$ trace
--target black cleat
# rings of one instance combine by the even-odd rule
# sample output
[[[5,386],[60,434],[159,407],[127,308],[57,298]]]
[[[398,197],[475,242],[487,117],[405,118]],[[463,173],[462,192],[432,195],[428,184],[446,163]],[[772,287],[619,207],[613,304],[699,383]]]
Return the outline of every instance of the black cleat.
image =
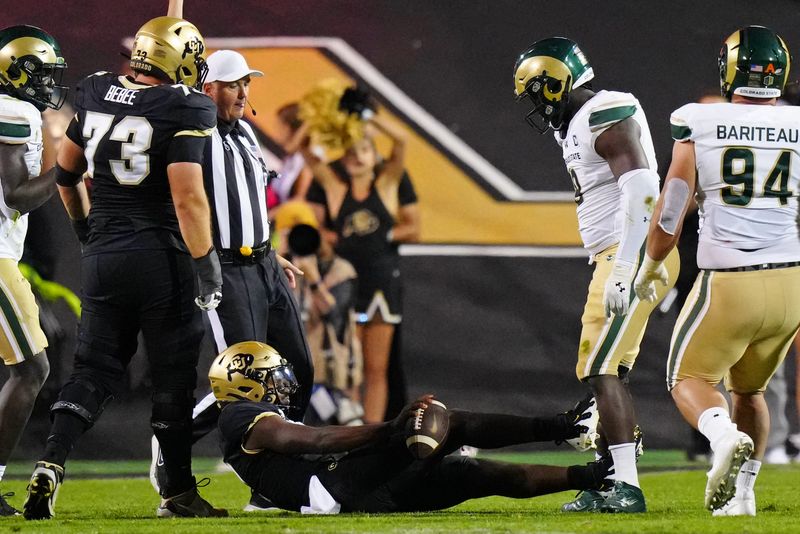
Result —
[[[9,492],[4,494],[0,493],[0,516],[4,517],[7,516],[15,516],[20,515],[20,512],[9,504],[6,500],[7,497],[11,497],[15,495],[14,492]]]
[[[211,504],[200,496],[197,488],[207,485],[210,479],[203,479],[192,488],[182,493],[167,498],[163,498],[160,505],[157,510],[157,517],[161,518],[174,517],[228,517],[228,512],[224,509],[214,508]]]
[[[50,519],[55,515],[54,508],[57,495],[64,478],[64,468],[56,464],[40,461],[35,463],[35,468],[28,486],[28,494],[23,506],[23,516],[28,520]]]

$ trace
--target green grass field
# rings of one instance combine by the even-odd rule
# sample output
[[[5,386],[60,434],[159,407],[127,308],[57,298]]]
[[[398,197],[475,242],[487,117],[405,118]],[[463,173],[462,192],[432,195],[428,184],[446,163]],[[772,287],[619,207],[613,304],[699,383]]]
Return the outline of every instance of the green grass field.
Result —
[[[229,508],[233,517],[221,519],[156,519],[154,514],[158,501],[145,475],[148,465],[142,461],[120,462],[71,462],[67,469],[67,479],[59,494],[56,519],[44,522],[27,522],[21,518],[0,518],[0,532],[99,533],[133,532],[174,534],[194,532],[314,532],[533,532],[584,533],[603,532],[626,533],[787,533],[800,531],[800,504],[794,498],[800,494],[800,466],[763,467],[756,486],[758,514],[755,518],[713,518],[702,507],[705,478],[705,465],[688,463],[678,451],[649,451],[640,460],[641,481],[647,497],[648,513],[634,516],[615,516],[600,514],[563,514],[558,511],[560,505],[574,496],[569,492],[525,500],[490,498],[472,501],[444,512],[413,514],[377,515],[305,516],[287,512],[248,514],[239,510],[249,497],[249,490],[231,473],[213,474],[216,459],[196,459],[194,467],[199,476],[211,476],[213,483],[201,491],[215,505]],[[568,452],[492,455],[502,460],[565,465],[587,462],[587,456]],[[30,466],[17,463],[9,467],[1,490],[17,492],[10,502],[21,508]]]

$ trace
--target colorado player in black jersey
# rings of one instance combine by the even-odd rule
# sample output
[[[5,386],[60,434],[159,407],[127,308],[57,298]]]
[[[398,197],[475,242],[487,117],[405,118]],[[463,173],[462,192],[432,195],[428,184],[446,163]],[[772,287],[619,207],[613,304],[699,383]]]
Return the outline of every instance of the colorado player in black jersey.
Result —
[[[404,426],[412,411],[432,401],[431,395],[420,397],[391,422],[352,426],[309,427],[286,419],[291,410],[290,399],[298,386],[291,367],[272,347],[253,341],[232,345],[216,358],[209,372],[212,390],[222,407],[219,423],[224,457],[244,482],[280,508],[308,513],[364,512],[373,513],[421,511],[449,508],[469,499],[498,495],[516,498],[525,498],[572,489],[596,489],[604,486],[610,462],[567,467],[503,463],[461,456],[444,456],[466,444],[488,449],[535,441],[566,440],[590,431],[581,423],[587,416],[588,403],[582,402],[574,409],[554,417],[536,418],[449,410],[449,434],[441,450],[424,460],[415,460],[406,448]]]
[[[73,373],[50,410],[53,422],[42,460],[36,463],[23,511],[27,520],[52,518],[56,494],[63,479],[65,461],[76,440],[95,423],[121,383],[127,366],[137,347],[137,333],[142,330],[153,378],[153,406],[151,424],[161,444],[167,475],[157,516],[226,516],[199,496],[191,469],[191,417],[199,351],[204,329],[199,308],[214,309],[221,297],[220,266],[212,245],[209,205],[203,187],[201,166],[205,141],[216,125],[216,109],[211,100],[197,90],[206,73],[204,40],[194,25],[180,18],[160,17],[149,21],[136,33],[130,62],[134,77],[99,72],[78,83],[75,105],[77,111],[58,155],[56,176],[60,194],[83,248],[81,280],[83,308]],[[92,179],[91,200],[81,176],[86,172]]]

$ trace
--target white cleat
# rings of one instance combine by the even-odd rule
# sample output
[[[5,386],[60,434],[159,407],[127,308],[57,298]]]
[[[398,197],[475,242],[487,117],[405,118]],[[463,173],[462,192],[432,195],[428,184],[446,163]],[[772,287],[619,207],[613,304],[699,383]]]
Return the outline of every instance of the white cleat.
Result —
[[[714,458],[712,466],[707,474],[708,480],[705,491],[705,507],[710,510],[719,510],[735,496],[736,488],[736,481],[741,467],[751,456],[754,446],[752,439],[747,434],[733,429],[724,436],[714,450]]]
[[[756,516],[756,505],[754,492],[750,491],[742,497],[735,497],[732,499],[725,505],[719,509],[713,511],[712,515],[715,517],[724,516]]]

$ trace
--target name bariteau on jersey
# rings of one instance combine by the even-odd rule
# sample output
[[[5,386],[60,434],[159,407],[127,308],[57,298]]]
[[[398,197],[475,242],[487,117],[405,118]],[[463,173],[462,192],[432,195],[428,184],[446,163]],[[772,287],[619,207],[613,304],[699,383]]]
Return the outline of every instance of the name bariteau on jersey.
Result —
[[[790,128],[780,128],[760,126],[728,125],[717,125],[717,139],[722,140],[732,140],[756,142],[772,142],[797,143],[800,139],[800,129]]]

